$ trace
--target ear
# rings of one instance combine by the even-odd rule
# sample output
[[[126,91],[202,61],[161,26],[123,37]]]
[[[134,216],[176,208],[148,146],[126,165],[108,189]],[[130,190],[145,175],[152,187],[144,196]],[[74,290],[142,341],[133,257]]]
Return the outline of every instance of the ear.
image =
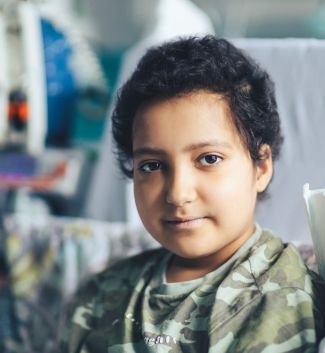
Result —
[[[270,146],[266,144],[263,144],[259,150],[259,154],[261,157],[259,161],[257,161],[256,166],[256,191],[259,193],[263,192],[266,189],[272,178],[273,172],[273,165],[272,154]]]

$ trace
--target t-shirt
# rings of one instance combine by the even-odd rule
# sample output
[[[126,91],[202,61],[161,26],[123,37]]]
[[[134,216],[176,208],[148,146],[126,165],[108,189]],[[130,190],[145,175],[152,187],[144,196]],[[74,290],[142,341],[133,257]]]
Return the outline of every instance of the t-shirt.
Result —
[[[161,248],[149,251],[118,263],[96,277],[82,292],[78,304],[75,309],[63,348],[63,352],[76,353],[125,352],[129,353],[166,352],[211,353],[260,352],[266,353],[287,352],[317,352],[317,342],[325,335],[324,326],[319,297],[319,289],[323,284],[319,278],[307,269],[294,245],[287,245],[267,231],[257,227],[256,231],[231,258],[216,270],[199,279],[175,283],[166,283],[165,270],[171,255],[167,250]]]

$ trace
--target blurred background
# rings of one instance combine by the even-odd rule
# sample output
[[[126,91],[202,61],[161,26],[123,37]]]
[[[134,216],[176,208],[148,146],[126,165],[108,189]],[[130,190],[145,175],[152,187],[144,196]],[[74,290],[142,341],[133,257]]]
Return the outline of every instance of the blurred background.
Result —
[[[325,4],[324,0],[275,0],[271,1],[265,0],[192,0],[192,2],[201,8],[210,18],[216,33],[221,36],[230,37],[278,38],[291,37],[304,37],[323,38],[325,34],[324,24]],[[92,39],[96,40],[111,49],[124,49],[140,38],[143,33],[144,22],[151,16],[157,0],[139,0],[135,1],[123,0],[71,0],[67,1],[59,0],[50,0],[54,3],[60,3],[72,13],[80,19],[84,26],[91,30]]]
[[[215,32],[218,36],[230,38],[325,38],[325,0],[319,0],[196,0],[192,0],[192,2],[208,16]],[[78,20],[78,27],[92,44],[96,47],[102,57],[105,70],[113,86],[118,75],[119,61],[124,51],[148,34],[148,28],[152,27],[156,19],[155,14],[159,1],[153,0],[49,0],[52,4],[57,4]],[[176,5],[174,10],[171,4],[170,17],[177,9]]]

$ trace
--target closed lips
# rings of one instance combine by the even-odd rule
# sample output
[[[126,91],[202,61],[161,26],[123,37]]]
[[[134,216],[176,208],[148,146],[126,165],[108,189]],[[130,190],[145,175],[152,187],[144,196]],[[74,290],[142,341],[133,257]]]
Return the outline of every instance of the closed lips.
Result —
[[[167,223],[167,225],[176,226],[194,226],[199,225],[207,218],[203,217],[195,217],[197,218],[192,218],[172,219],[168,219],[164,220],[164,223]]]

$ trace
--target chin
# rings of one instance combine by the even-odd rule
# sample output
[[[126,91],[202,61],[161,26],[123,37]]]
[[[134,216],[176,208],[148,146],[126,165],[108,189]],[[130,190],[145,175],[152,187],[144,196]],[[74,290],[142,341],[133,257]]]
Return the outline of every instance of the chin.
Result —
[[[191,248],[192,249],[173,249],[176,251],[174,251],[171,249],[170,251],[174,253],[176,255],[180,257],[185,259],[192,260],[199,259],[207,257],[211,255],[211,252],[208,251],[203,249],[199,249],[196,247],[195,249]]]

